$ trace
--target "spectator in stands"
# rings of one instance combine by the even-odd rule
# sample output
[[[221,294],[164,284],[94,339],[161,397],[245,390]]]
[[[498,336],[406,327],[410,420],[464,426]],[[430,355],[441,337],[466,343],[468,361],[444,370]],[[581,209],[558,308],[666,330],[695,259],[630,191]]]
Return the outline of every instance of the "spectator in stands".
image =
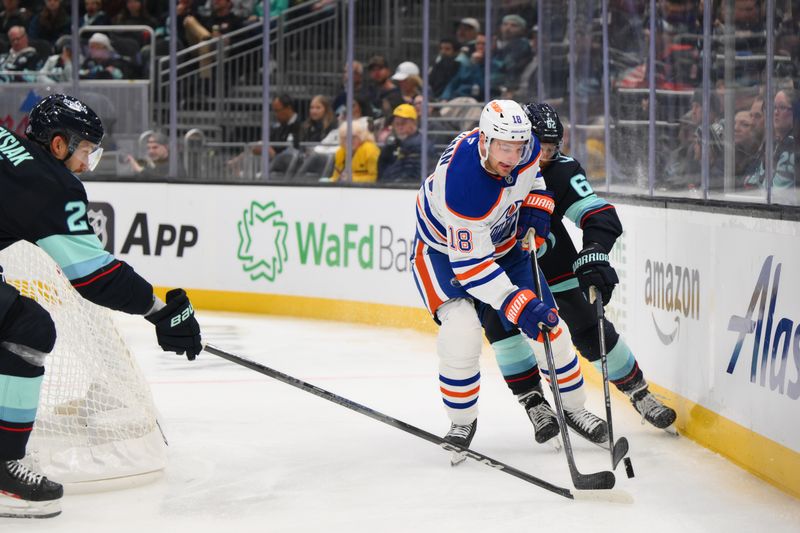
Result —
[[[272,100],[272,110],[276,120],[273,124],[270,130],[270,143],[289,143],[295,148],[299,148],[300,136],[300,122],[299,117],[296,111],[296,105],[293,98],[289,95],[284,93],[277,96]],[[270,158],[284,150],[287,146],[269,146],[269,153]],[[260,150],[256,153],[261,154]]]
[[[234,7],[234,11],[237,15],[244,16],[242,12],[246,10],[244,6],[248,4],[252,5],[252,8],[248,11],[251,13],[251,17],[244,17],[251,21],[262,20],[264,16],[264,0],[257,0],[253,6],[252,0],[241,0],[237,3],[241,6],[241,12]],[[279,15],[289,8],[289,0],[269,0],[269,18],[280,16]]]
[[[764,98],[762,94],[757,94],[753,101],[750,108],[750,113],[753,129],[753,135],[755,140],[757,141],[758,151],[763,153],[763,147],[765,127],[764,106]]]
[[[215,32],[219,34],[223,34],[228,33],[240,28],[244,25],[244,19],[236,15],[232,12],[232,0],[212,0],[212,11],[210,15],[206,17],[201,15],[189,14],[184,17],[183,22],[187,44],[195,44],[213,37]]]
[[[52,45],[61,35],[70,34],[70,18],[61,0],[45,0],[42,10],[31,19],[28,29],[30,38],[48,40]]]
[[[532,52],[529,41],[526,36],[527,29],[525,20],[517,14],[503,16],[500,33],[500,38],[492,55],[491,70],[491,83],[500,93],[516,91],[522,71],[532,58]]]
[[[362,121],[354,121],[352,125],[352,175],[345,174],[346,154],[347,124],[342,122],[339,127],[339,137],[340,145],[335,154],[333,175],[331,177],[331,181],[348,181],[366,183],[374,183],[377,179],[378,172],[377,167],[380,150],[374,141],[374,137]]]
[[[80,18],[79,27],[95,25],[110,25],[111,21],[107,15],[102,9],[102,5],[101,0],[84,0],[84,15]]]
[[[456,75],[445,88],[440,97],[443,100],[450,100],[457,97],[470,97],[482,101],[484,98],[484,68],[485,36],[481,34],[476,37],[474,51],[466,58],[464,49],[460,54],[458,59],[460,66]]]
[[[479,21],[475,18],[467,17],[460,20],[456,27],[455,34],[455,38],[460,48],[469,47],[467,48],[472,48],[477,37],[481,30]]]
[[[38,81],[41,83],[66,82],[72,80],[72,63],[71,56],[72,48],[70,35],[64,35],[57,40],[55,46],[56,53],[47,58],[39,73],[39,77]]]
[[[99,79],[112,80],[131,79],[134,70],[132,65],[126,60],[119,55],[113,47],[108,36],[102,33],[94,33],[90,38],[88,44],[88,56],[81,65],[80,74],[80,79]]]
[[[271,107],[276,121],[271,125],[268,152],[270,160],[287,148],[298,149],[301,136],[301,124],[296,109],[294,100],[290,95],[283,93],[272,99]],[[233,174],[238,174],[241,169],[246,153],[244,151],[225,163]],[[258,156],[262,155],[263,144],[260,142],[251,148],[252,155]]]
[[[383,183],[419,182],[421,178],[421,159],[422,137],[418,130],[418,114],[411,104],[401,104],[394,109],[392,123],[392,134],[387,140],[385,145],[381,150],[378,162],[378,180]]]
[[[796,89],[786,88],[778,92],[774,98],[773,125],[774,130],[773,167],[774,174],[771,179],[774,197],[789,201],[785,203],[797,204],[795,193],[795,169],[796,147],[794,135],[794,120],[793,109],[796,98]],[[765,163],[763,158],[757,170],[745,180],[745,187],[766,187],[766,172]]]
[[[125,161],[139,178],[165,178],[169,176],[169,140],[166,135],[159,133],[153,133],[147,137],[146,148],[146,158],[141,162],[136,160],[133,156],[129,154],[125,157]],[[177,168],[178,172],[177,179],[186,178],[186,172],[179,158]]]
[[[6,34],[14,26],[18,26],[27,27],[31,17],[31,13],[26,9],[19,6],[19,0],[3,0],[3,10],[0,14],[0,32]]]
[[[360,97],[356,97],[353,101],[352,117],[354,121],[358,121],[363,122],[368,131],[372,131],[372,111],[371,104],[366,100]],[[316,153],[329,153],[333,154],[338,150],[339,144],[339,128],[337,127],[329,132],[313,150]],[[341,106],[337,111],[337,120],[339,125],[346,122],[346,111],[345,106]]]
[[[531,28],[537,21],[537,6],[530,0],[501,0],[499,3],[499,7],[498,11],[500,19],[509,14],[515,14],[523,18],[527,25]]]
[[[384,56],[376,55],[371,58],[367,66],[368,72],[374,88],[372,94],[373,98],[370,102],[373,108],[382,109],[382,101],[386,98],[393,99],[400,103],[401,97],[400,90],[390,77],[391,73],[387,62]]]
[[[699,3],[694,0],[663,0],[660,4],[661,11],[657,29],[656,50],[657,61],[656,72],[658,88],[670,90],[684,90],[693,88],[699,85],[701,76],[699,52],[696,43],[697,36],[702,35],[699,23]]]
[[[144,8],[142,0],[126,0],[125,5],[113,20],[113,25],[142,25],[149,26],[154,29],[158,27],[158,21],[149,14]],[[150,43],[150,35],[146,32],[127,33],[123,34],[137,40],[141,46]]]
[[[439,53],[430,69],[428,78],[431,91],[431,95],[433,99],[439,99],[446,86],[457,75],[460,65],[456,59],[458,50],[456,41],[449,38],[440,39],[439,46]]]
[[[321,142],[333,129],[338,127],[338,123],[334,115],[330,98],[324,95],[317,95],[312,98],[309,107],[309,117],[301,124],[300,133],[300,142]]]
[[[413,103],[414,96],[421,94],[422,84],[419,67],[413,62],[407,61],[399,64],[391,79],[398,84],[402,98],[405,103]]]
[[[355,97],[363,96],[371,100],[373,98],[375,91],[373,87],[364,84],[363,79],[363,66],[361,62],[357,61],[353,61],[352,69],[353,71],[353,84]],[[346,90],[348,81],[347,64],[343,65],[342,86],[342,90],[334,99],[332,105],[332,109],[336,110],[341,106],[346,104],[347,94]]]
[[[21,26],[13,26],[7,33],[10,46],[9,52],[0,57],[0,71],[35,71],[40,69],[43,63],[43,58],[41,58],[35,48],[30,46],[25,28]],[[26,81],[25,77],[13,75],[3,75],[3,81]]]
[[[751,114],[749,110],[742,110],[735,113],[734,128],[735,162],[735,175],[737,188],[742,188],[744,184],[744,179],[754,173],[757,169],[759,162],[760,153],[759,149],[760,145],[760,139],[755,138],[755,130]]]

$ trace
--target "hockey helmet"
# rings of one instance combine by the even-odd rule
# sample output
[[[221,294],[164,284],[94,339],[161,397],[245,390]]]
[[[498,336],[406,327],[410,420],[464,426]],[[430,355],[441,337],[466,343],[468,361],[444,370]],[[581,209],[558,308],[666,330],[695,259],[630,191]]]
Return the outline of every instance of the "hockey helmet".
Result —
[[[533,133],[539,138],[540,142],[549,143],[560,145],[563,139],[563,135],[564,129],[557,112],[553,107],[546,103],[536,103],[532,102],[525,105],[524,108],[532,126]]]
[[[65,160],[72,156],[81,141],[85,140],[99,147],[90,156],[89,167],[92,171],[99,160],[102,150],[99,146],[104,136],[104,130],[101,120],[93,110],[76,98],[63,94],[53,94],[46,97],[36,104],[29,114],[29,123],[26,129],[25,133],[28,138],[40,144],[49,150],[50,143],[54,136],[59,135],[63,136],[68,144],[68,153]]]
[[[484,135],[486,152],[479,150],[481,164],[485,167],[485,163],[488,158],[490,146],[493,141],[524,141],[524,148],[517,164],[524,162],[530,157],[533,147],[531,141],[531,125],[523,109],[517,102],[510,100],[492,100],[482,110],[479,122],[479,132]]]

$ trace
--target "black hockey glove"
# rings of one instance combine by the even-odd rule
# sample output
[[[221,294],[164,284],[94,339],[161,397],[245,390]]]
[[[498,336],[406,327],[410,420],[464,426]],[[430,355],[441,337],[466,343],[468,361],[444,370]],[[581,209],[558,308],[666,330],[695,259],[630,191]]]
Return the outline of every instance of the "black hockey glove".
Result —
[[[155,325],[158,342],[163,350],[175,352],[180,355],[185,352],[188,360],[193,360],[202,350],[200,327],[194,315],[194,310],[184,290],[180,289],[173,289],[166,294],[166,306],[160,310],[144,317]]]
[[[604,306],[608,304],[615,286],[619,281],[616,271],[611,267],[607,252],[598,244],[592,243],[581,251],[573,264],[573,268],[584,296],[589,300],[589,287],[594,286],[601,295]]]

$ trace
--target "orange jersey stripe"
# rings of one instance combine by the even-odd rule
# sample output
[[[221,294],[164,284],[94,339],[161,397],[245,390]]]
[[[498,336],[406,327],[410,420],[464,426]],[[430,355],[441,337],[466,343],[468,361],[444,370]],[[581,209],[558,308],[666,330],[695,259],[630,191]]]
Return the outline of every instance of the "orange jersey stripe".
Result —
[[[423,252],[425,244],[421,241],[418,241],[415,260],[415,265],[420,275],[420,281],[422,284],[426,294],[431,312],[434,313],[443,302],[438,296],[431,281],[431,277],[423,258]]]
[[[456,274],[456,278],[461,281],[471,278],[483,271],[495,262],[491,259],[486,261],[461,274]]]

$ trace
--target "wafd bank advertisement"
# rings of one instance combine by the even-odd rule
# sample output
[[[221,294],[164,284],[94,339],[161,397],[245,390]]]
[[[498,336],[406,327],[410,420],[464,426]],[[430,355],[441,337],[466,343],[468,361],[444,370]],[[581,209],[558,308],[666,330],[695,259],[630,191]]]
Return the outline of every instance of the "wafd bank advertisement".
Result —
[[[419,307],[420,303],[408,263],[415,228],[414,215],[415,191],[296,187],[216,186],[86,183],[89,197],[97,208],[93,210],[95,227],[113,227],[113,233],[105,242],[113,242],[113,252],[121,259],[130,263],[154,284],[163,287],[184,287],[198,289],[305,296]]]

